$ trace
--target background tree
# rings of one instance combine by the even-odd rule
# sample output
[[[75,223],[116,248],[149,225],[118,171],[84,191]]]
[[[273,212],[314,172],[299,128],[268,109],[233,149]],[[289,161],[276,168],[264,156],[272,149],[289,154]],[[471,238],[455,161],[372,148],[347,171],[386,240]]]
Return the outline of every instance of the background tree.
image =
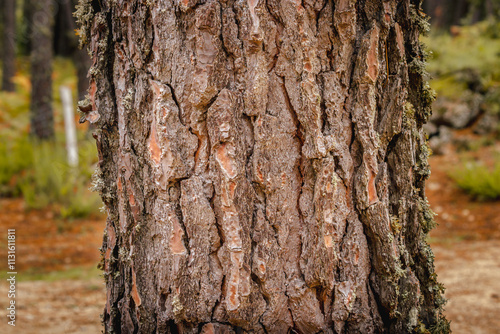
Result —
[[[25,55],[25,56],[30,55],[31,49],[31,38],[33,19],[33,11],[34,9],[30,2],[33,0],[22,0],[22,14],[20,18],[20,22],[18,32],[19,30],[18,39],[18,43],[20,54]]]
[[[432,1],[425,1],[423,8],[431,17],[431,22],[437,27],[445,28],[454,25],[461,25],[465,19],[469,23],[476,23],[489,17],[494,17],[498,18],[500,15],[500,5],[497,1],[489,0],[434,0]]]
[[[54,34],[54,46],[55,54],[71,58],[75,66],[77,74],[77,82],[78,98],[83,99],[84,98],[88,88],[88,80],[87,75],[90,64],[90,59],[86,50],[79,47],[79,39],[75,32],[76,32],[77,28],[75,19],[73,15],[77,1],[75,0],[66,0],[58,3],[58,9],[55,15]]]
[[[52,103],[52,81],[53,41],[53,31],[52,31],[54,19],[53,14],[53,5],[52,0],[38,0],[30,2],[33,7],[33,21],[31,29],[31,82],[32,86],[31,103],[31,129],[32,133],[36,138],[43,139],[48,139],[54,137],[54,125]]]
[[[12,78],[15,74],[15,61],[16,37],[15,0],[5,0],[2,2],[3,22],[3,54],[2,61],[3,59],[2,80],[2,90],[14,92],[15,88],[13,81],[12,83]]]
[[[309,1],[133,1],[81,0],[77,16],[82,24],[80,34],[93,53],[89,99],[79,105],[86,118],[97,125],[95,136],[99,153],[99,165],[94,182],[107,207],[108,217],[102,251],[107,290],[104,324],[106,332],[125,333],[300,333],[449,332],[449,324],[441,315],[443,287],[435,280],[432,251],[424,240],[434,221],[425,196],[425,179],[430,175],[426,160],[429,153],[421,127],[429,116],[433,93],[423,79],[424,54],[417,37],[428,27],[418,1],[343,0]]]

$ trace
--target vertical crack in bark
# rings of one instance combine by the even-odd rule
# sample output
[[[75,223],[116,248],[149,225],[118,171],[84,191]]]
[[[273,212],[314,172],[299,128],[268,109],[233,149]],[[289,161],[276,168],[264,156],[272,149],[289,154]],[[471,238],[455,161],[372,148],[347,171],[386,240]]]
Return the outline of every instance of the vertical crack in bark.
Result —
[[[302,148],[304,144],[304,135],[303,133],[301,124],[299,120],[296,112],[290,100],[290,98],[287,90],[285,84],[285,79],[284,77],[280,77],[282,81],[282,88],[286,103],[287,108],[291,113],[296,129],[295,137],[299,140],[301,148],[300,153],[301,151],[301,159],[303,155],[302,151]]]
[[[289,95],[285,85],[285,78],[281,77],[282,82],[281,87],[285,98],[286,106],[292,116],[293,122],[296,128],[294,137],[298,141],[300,149],[299,150],[300,157],[297,162],[296,170],[299,177],[299,183],[300,183],[298,196],[297,197],[296,208],[299,215],[299,223],[303,225],[304,221],[303,218],[303,214],[300,208],[300,198],[304,184],[304,176],[302,170],[302,163],[307,159],[304,155],[303,151],[304,141],[302,129],[301,125],[296,112],[293,107],[291,103]],[[301,235],[300,240],[298,262],[302,258],[303,246],[302,241],[302,237]],[[301,278],[305,283],[305,278],[300,267],[299,262],[297,265]]]
[[[392,96],[403,67],[390,78],[392,42],[385,39],[387,15],[378,15],[384,9],[410,33],[405,38],[406,57],[420,54],[407,10],[396,11],[396,1],[374,1],[274,2],[263,0],[230,3],[190,0],[177,4],[167,3],[161,13],[148,5],[133,1],[127,8],[102,0],[107,12],[96,13],[91,44],[100,57],[91,76],[98,84],[97,96],[101,121],[98,147],[103,160],[101,165],[106,189],[101,194],[109,210],[108,227],[117,233],[114,247],[110,236],[103,241],[107,266],[108,307],[104,319],[106,330],[142,332],[232,330],[238,332],[345,332],[410,331],[414,320],[396,313],[410,310],[412,301],[422,299],[415,318],[428,327],[437,322],[439,287],[433,275],[430,251],[422,243],[422,210],[416,206],[424,200],[425,163],[421,163],[423,139],[390,132],[380,125],[398,102]],[[171,90],[171,97],[160,97],[159,107],[178,108],[178,121],[165,118],[156,130],[166,160],[164,189],[155,182],[158,176],[147,146],[152,116],[145,115],[152,103],[148,78],[160,82]],[[214,215],[213,236],[221,242],[208,250],[205,264],[219,272],[195,273],[189,263],[197,254],[198,228],[195,206],[188,198],[208,200],[204,210]],[[225,183],[239,218],[230,217],[241,226],[230,226],[241,235],[243,256],[233,262],[228,246],[227,222],[223,222],[219,201],[223,191],[218,183]],[[378,76],[377,68],[364,69],[366,35],[376,25],[382,31],[374,43],[381,48],[376,59],[387,77]],[[166,219],[166,209],[175,211],[186,254],[170,254],[167,240],[172,223]],[[122,234],[117,220],[135,218],[129,195],[144,203],[141,214],[145,230],[135,233],[131,222]],[[364,71],[373,80],[376,97],[376,127],[368,121],[368,106]],[[226,88],[228,96],[238,96],[237,107],[214,109],[212,117],[218,118],[211,130],[207,115]],[[410,77],[409,98],[421,114],[427,110],[418,100],[422,90],[418,72]],[[146,165],[131,178],[124,176],[112,163],[123,160],[125,152],[136,159],[128,168]],[[138,293],[159,293],[151,298],[142,298],[141,306],[129,300],[132,281],[129,260],[136,269]],[[219,296],[207,304],[192,292],[211,285],[201,281],[208,276]],[[238,306],[226,306],[232,275],[237,278]],[[367,204],[360,185],[369,178],[378,200]],[[390,230],[390,214],[402,212],[403,233]],[[325,202],[318,200],[329,185],[349,199],[337,201],[331,190]],[[329,257],[315,259],[333,246],[339,262],[332,268]],[[406,150],[419,156],[402,158],[397,169],[390,157]],[[133,106],[122,112],[121,101],[130,90]],[[197,195],[182,198],[168,192],[181,188]],[[384,137],[380,148],[370,140],[373,130]],[[153,26],[139,34],[128,25],[129,19],[139,26]],[[318,179],[326,165],[331,170],[332,181]],[[226,114],[236,132],[231,138],[221,112]],[[408,172],[408,162],[414,158],[421,167]],[[123,197],[124,210],[117,210],[118,196]],[[402,241],[401,233],[420,237]],[[115,189],[118,173],[124,190]],[[343,222],[341,205],[350,210]],[[325,103],[327,89],[337,90]],[[407,192],[409,186],[421,188],[418,193]],[[153,278],[147,277],[145,268],[154,270]],[[397,196],[404,198],[402,205],[393,201]],[[373,159],[366,174],[367,156]],[[332,211],[325,216],[321,204]],[[179,138],[191,146],[186,151]],[[324,138],[326,153],[319,149]],[[409,9],[407,0],[399,9]],[[412,124],[409,129],[419,129],[420,124]],[[207,149],[208,157],[198,160]],[[309,241],[315,248],[309,253]],[[402,298],[403,290],[410,294]]]
[[[183,235],[182,236],[182,241],[184,245],[184,249],[187,251],[186,258],[188,258],[191,254],[191,252],[189,238],[185,224],[183,215],[180,202],[182,194],[178,199],[173,202],[175,206],[175,210],[178,218],[178,221],[182,230]],[[176,180],[175,183],[170,188],[176,187],[178,189],[177,191],[181,192],[181,182],[188,179],[187,177]]]
[[[169,88],[171,92],[172,98],[174,102],[178,109],[178,116],[183,126],[185,126],[187,125],[183,122],[182,111],[181,105],[179,103],[177,99],[175,91],[171,84],[166,82],[163,82],[159,81],[163,84],[169,87]]]

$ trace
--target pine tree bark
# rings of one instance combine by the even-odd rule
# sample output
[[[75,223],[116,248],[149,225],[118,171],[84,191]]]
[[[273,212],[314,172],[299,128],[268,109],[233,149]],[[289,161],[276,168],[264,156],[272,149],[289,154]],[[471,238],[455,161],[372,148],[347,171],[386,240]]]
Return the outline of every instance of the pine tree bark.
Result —
[[[16,37],[15,16],[15,0],[4,0],[2,4],[3,14],[3,52],[2,86],[2,90],[12,92],[16,89],[12,79],[15,74],[15,48],[16,42],[15,35]]]
[[[54,137],[54,125],[52,103],[52,72],[53,50],[53,4],[51,0],[38,0],[32,2],[33,10],[33,22],[31,28],[31,81],[32,85],[31,102],[31,132],[36,138],[44,140]]]
[[[96,124],[95,136],[99,153],[99,166],[93,181],[107,208],[108,216],[102,251],[108,296],[103,319],[106,333],[372,333],[449,332],[448,322],[442,315],[442,287],[436,280],[432,253],[424,238],[434,222],[425,195],[425,180],[429,174],[427,145],[421,127],[429,116],[433,94],[423,79],[424,53],[418,41],[419,32],[428,28],[417,1],[344,0],[302,1],[260,0],[102,1],[81,0],[78,16],[82,26],[80,33],[93,53],[89,99],[79,105],[87,120]]]

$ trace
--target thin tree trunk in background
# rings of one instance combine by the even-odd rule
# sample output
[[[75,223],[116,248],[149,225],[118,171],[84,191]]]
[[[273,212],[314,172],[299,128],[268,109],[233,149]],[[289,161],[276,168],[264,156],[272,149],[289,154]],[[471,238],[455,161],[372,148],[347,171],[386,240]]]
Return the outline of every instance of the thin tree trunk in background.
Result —
[[[107,207],[108,216],[102,251],[108,297],[103,318],[106,333],[373,333],[450,332],[442,313],[442,287],[436,280],[432,253],[425,239],[434,221],[425,196],[425,180],[429,174],[427,147],[421,125],[428,119],[433,95],[423,78],[424,55],[417,37],[427,25],[415,1],[348,0],[300,1],[253,0],[243,1],[90,1],[82,0],[78,13],[83,41],[88,41],[93,54],[89,104],[80,106],[94,124],[100,164],[93,180]]]
[[[451,23],[453,25],[460,25],[462,20],[469,12],[471,8],[474,9],[474,6],[471,6],[467,0],[452,0],[454,1],[450,1],[450,7],[455,7],[455,10],[453,20]]]
[[[494,6],[493,1],[489,0],[474,1],[472,0],[431,0],[425,1],[423,6],[426,13],[430,15],[433,26],[441,28],[447,28],[453,25],[470,24],[474,24],[491,16],[498,17],[498,5]]]
[[[72,16],[67,13],[68,12],[67,7],[72,8],[71,0],[57,0],[57,6],[54,13],[53,38],[54,54],[59,56],[67,57],[70,55],[75,43],[71,37],[73,28],[72,27]],[[70,14],[72,9],[69,9]]]
[[[73,52],[71,56],[75,65],[77,74],[77,80],[78,100],[82,100],[84,99],[89,87],[89,80],[87,75],[90,67],[90,58],[85,48],[81,49],[77,47]]]
[[[492,0],[485,0],[485,7],[486,17],[490,17],[491,16],[495,17],[500,13],[495,13],[495,11],[498,7],[499,6],[498,3],[495,9],[495,7]]]
[[[2,90],[11,92],[15,90],[15,86],[11,78],[15,75],[15,49],[16,43],[15,4],[15,0],[3,0],[3,20],[4,24],[3,35],[3,54],[2,61],[3,59],[2,84]]]
[[[31,46],[31,80],[32,84],[31,105],[31,132],[36,138],[43,139],[48,139],[54,137],[54,125],[52,103],[52,79],[53,43],[52,45],[53,8],[51,0],[38,0],[32,2],[33,8],[33,16]]]
[[[23,0],[22,12],[23,13],[18,31],[19,31],[18,37],[18,43],[20,54],[25,55],[30,55],[31,51],[32,23],[33,25],[33,7],[31,4],[31,0]]]
[[[75,4],[77,1],[66,0],[59,4],[59,14],[66,28],[64,31],[65,36],[61,40],[67,40],[66,53],[69,54],[74,63],[77,74],[77,78],[78,100],[83,100],[87,92],[89,85],[89,81],[87,75],[90,65],[90,58],[86,50],[79,47],[79,41],[78,37],[75,33],[77,27],[73,13],[75,10]]]

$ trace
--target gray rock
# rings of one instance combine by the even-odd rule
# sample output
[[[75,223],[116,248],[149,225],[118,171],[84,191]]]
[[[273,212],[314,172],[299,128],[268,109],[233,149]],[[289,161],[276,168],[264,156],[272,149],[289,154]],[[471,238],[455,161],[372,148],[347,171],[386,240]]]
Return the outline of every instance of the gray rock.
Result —
[[[433,153],[438,155],[445,154],[447,150],[447,145],[451,142],[453,135],[452,136],[452,131],[449,127],[443,126],[439,126],[438,131],[438,135],[434,136],[429,139],[429,145],[432,149]]]
[[[468,94],[458,101],[451,101],[444,98],[438,99],[434,105],[434,112],[433,117],[430,118],[432,123],[446,125],[452,128],[458,129],[466,127],[469,124],[479,115],[480,110],[480,106],[484,98],[479,94],[475,93],[476,94]]]
[[[498,129],[499,125],[499,119],[498,115],[490,114],[492,113],[486,113],[480,117],[478,121],[474,124],[473,129],[474,134],[485,135],[491,133]]]
[[[432,122],[431,122],[424,124],[423,127],[426,134],[430,137],[430,136],[436,134],[438,131],[438,127]]]
[[[454,128],[464,128],[471,120],[475,115],[474,111],[470,109],[467,103],[459,102],[461,103],[450,103],[450,104],[446,111],[443,115],[443,121],[447,124]]]

